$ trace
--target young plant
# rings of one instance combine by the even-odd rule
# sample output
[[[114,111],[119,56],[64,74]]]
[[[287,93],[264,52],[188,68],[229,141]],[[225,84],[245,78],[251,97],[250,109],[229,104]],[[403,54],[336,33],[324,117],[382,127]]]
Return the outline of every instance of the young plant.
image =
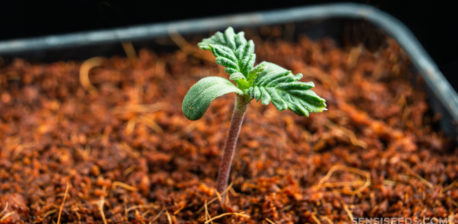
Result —
[[[314,86],[313,82],[301,82],[302,74],[294,74],[290,71],[270,62],[262,62],[254,66],[256,58],[254,51],[255,46],[252,40],[247,41],[244,36],[244,32],[234,33],[233,27],[228,27],[224,33],[218,32],[209,38],[203,40],[197,45],[204,50],[210,50],[216,58],[216,63],[225,67],[225,71],[230,75],[229,79],[235,82],[235,84],[225,78],[213,76],[203,78],[191,87],[184,99],[182,105],[182,109],[186,117],[191,120],[196,120],[202,117],[212,101],[216,98],[228,93],[236,93],[235,103],[230,126],[224,149],[224,154],[219,169],[217,180],[217,189],[221,194],[227,186],[232,161],[234,156],[235,148],[248,104],[253,98],[265,105],[271,102],[280,111],[289,109],[299,115],[309,116],[311,112],[321,112],[326,109],[325,100],[310,89]]]

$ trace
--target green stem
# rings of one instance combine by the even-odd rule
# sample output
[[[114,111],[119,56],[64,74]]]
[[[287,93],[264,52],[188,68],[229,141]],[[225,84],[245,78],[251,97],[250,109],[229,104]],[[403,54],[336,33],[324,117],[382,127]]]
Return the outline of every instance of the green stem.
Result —
[[[224,149],[224,152],[219,169],[217,181],[217,190],[219,193],[223,193],[227,186],[232,162],[235,153],[235,149],[245,114],[247,106],[249,102],[244,96],[237,95],[230,126]],[[224,200],[224,195],[222,199]]]

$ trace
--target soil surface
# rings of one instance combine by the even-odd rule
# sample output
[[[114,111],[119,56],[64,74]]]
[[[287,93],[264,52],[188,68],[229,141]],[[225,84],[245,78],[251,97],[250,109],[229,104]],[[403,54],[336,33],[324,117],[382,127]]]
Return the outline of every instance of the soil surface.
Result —
[[[337,223],[350,223],[351,219],[377,217],[440,218],[451,223],[458,218],[458,151],[455,144],[443,136],[437,125],[440,116],[432,114],[420,85],[413,87],[411,80],[417,80],[410,70],[408,58],[392,40],[376,51],[369,51],[362,46],[339,48],[330,38],[314,42],[302,36],[296,43],[273,39],[266,41],[255,38],[258,61],[268,60],[304,75],[303,81],[314,81],[317,93],[327,100],[328,111],[303,117],[252,101],[249,106],[232,168],[228,204],[221,206],[214,187],[219,163],[234,101],[234,95],[227,95],[214,101],[201,120],[188,121],[181,112],[181,102],[188,89],[200,78],[210,75],[227,76],[209,53],[182,43],[182,49],[171,53],[157,53],[143,49],[131,57],[93,58],[83,62],[74,61],[37,64],[18,59],[0,67],[0,221],[4,223]]]

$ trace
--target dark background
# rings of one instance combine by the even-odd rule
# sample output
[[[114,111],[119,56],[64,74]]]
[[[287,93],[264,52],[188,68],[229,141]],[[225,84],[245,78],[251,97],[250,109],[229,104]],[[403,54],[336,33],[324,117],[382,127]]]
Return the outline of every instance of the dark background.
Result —
[[[224,1],[220,0],[211,2],[203,1],[186,1],[182,2],[170,0],[152,1],[121,1],[103,0],[81,1],[19,1],[2,1],[0,7],[0,40],[64,33],[132,25],[210,16],[290,7],[335,2],[340,1],[300,1],[296,0],[256,1]],[[425,2],[419,1],[393,1],[367,0],[365,1],[352,1],[372,5],[393,15],[406,24],[414,33],[439,66],[448,79],[456,89],[458,85],[458,12],[452,4],[453,1],[429,1]]]

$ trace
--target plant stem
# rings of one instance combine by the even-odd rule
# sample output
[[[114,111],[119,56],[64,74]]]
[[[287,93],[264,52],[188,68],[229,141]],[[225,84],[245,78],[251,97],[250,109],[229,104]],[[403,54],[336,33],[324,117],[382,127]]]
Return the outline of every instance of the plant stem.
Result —
[[[245,114],[247,106],[249,102],[244,96],[237,95],[230,126],[225,145],[224,149],[224,153],[220,164],[217,181],[217,190],[219,193],[223,193],[227,186],[231,168],[232,161],[235,153],[235,149]],[[224,195],[222,195],[223,200],[224,202]]]

